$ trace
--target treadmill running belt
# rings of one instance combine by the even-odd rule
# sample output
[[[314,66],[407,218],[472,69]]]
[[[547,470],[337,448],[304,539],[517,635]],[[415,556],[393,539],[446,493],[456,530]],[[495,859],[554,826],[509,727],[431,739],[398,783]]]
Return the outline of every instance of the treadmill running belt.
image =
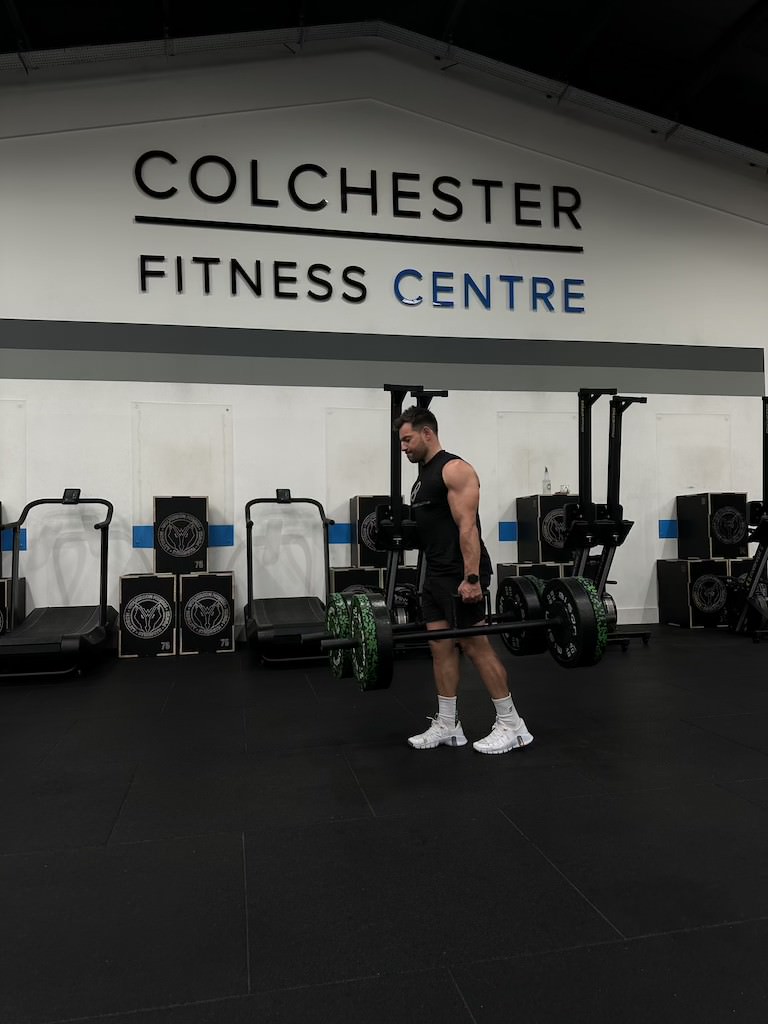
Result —
[[[62,607],[37,608],[10,633],[0,637],[0,649],[32,645],[58,644],[64,636],[83,637],[87,643],[89,638],[99,627],[99,606]]]
[[[251,616],[257,629],[284,631],[288,633],[309,632],[316,626],[323,627],[325,622],[325,611],[323,603],[316,597],[289,597],[254,600],[251,606]]]

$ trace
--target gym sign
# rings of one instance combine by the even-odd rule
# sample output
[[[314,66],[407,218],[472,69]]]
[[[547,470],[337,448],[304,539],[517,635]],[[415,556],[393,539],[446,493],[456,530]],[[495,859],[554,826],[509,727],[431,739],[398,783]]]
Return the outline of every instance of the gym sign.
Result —
[[[180,255],[141,253],[138,260],[138,286],[141,293],[220,295],[324,303],[336,299],[352,304],[364,303],[371,288],[385,287],[393,300],[404,307],[430,304],[436,308],[500,308],[573,314],[585,312],[585,282],[578,272],[565,278],[543,273],[460,273],[435,267],[436,260],[413,266],[413,246],[420,254],[429,245],[437,252],[451,248],[545,254],[568,254],[577,259],[584,249],[576,240],[581,229],[581,196],[576,187],[476,177],[460,179],[450,174],[427,177],[415,172],[370,170],[360,178],[345,168],[303,162],[286,172],[278,189],[268,194],[260,186],[260,162],[255,158],[238,168],[223,156],[206,154],[183,166],[172,152],[154,149],[142,153],[134,163],[133,178],[140,195],[160,205],[178,195],[200,204],[201,217],[135,215],[135,224],[234,232],[342,239],[398,245],[408,251],[408,261],[386,281],[377,280],[358,263],[333,268],[328,263],[257,259],[249,262],[216,254]],[[421,230],[395,233],[374,230],[377,216],[396,218]],[[472,225],[492,225],[507,241],[472,236]],[[303,225],[280,223],[280,209],[300,210],[307,220]],[[245,200],[254,216],[245,221],[225,216],[236,205],[241,210]],[[433,234],[429,224],[462,226],[461,234]],[[321,227],[330,212],[336,224],[348,219],[353,228]]]

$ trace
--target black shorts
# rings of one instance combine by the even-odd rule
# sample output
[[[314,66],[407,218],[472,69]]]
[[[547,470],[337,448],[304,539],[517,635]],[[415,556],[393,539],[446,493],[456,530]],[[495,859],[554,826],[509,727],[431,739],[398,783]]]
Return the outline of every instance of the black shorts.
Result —
[[[458,588],[464,577],[434,576],[427,576],[424,581],[421,597],[422,611],[425,624],[445,620],[451,627],[466,628],[476,625],[484,620],[487,614],[485,599],[475,603],[466,603],[457,597]],[[483,591],[487,591],[490,582],[489,578],[481,577],[480,581]]]

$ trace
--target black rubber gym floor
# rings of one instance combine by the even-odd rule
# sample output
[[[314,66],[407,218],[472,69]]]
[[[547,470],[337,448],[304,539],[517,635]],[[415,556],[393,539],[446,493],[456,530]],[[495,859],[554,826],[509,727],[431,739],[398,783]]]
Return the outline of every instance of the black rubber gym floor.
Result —
[[[416,752],[404,743],[435,709],[429,661],[422,656],[399,661],[391,690],[361,695],[353,681],[336,682],[323,667],[256,668],[246,650],[233,655],[108,662],[83,680],[0,684],[0,1020],[5,1024],[91,1020],[114,1024],[411,1024],[579,1024],[583,1022],[761,1022],[768,1019],[768,648],[728,634],[654,627],[651,644],[610,649],[595,669],[565,672],[546,656],[508,661],[515,700],[537,740],[530,748],[502,756],[483,756],[465,748]],[[492,705],[467,665],[459,710],[470,741],[489,731]]]

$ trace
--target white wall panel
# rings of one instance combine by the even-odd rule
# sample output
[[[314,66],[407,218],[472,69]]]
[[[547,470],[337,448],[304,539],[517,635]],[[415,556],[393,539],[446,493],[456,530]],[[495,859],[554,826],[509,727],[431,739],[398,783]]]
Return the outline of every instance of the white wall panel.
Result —
[[[8,399],[0,401],[0,500],[3,506],[2,515],[5,522],[16,519],[26,501],[26,466],[27,450],[26,427],[26,403],[19,400]]]
[[[323,534],[320,516],[314,506],[297,503],[292,505],[261,504],[252,507],[251,514],[254,524],[253,535],[254,598],[268,598],[298,596],[317,596],[325,601]]]
[[[228,405],[134,402],[132,406],[132,441],[133,516],[135,525],[153,522],[153,496],[188,495],[208,496],[208,521],[213,524],[232,524],[234,516],[232,410]]]

